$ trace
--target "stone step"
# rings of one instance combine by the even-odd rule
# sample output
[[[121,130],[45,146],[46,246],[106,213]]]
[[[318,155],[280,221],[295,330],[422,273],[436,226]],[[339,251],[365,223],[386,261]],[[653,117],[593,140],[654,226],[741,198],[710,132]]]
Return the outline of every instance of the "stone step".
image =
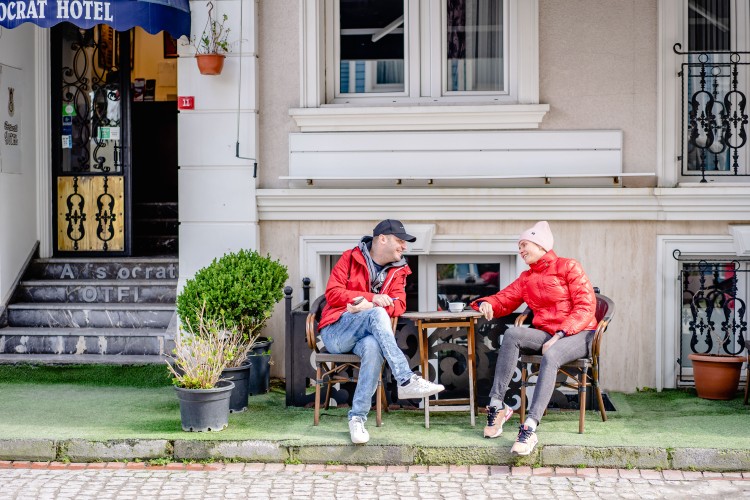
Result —
[[[34,280],[20,282],[14,294],[13,302],[31,302],[38,303],[53,302],[88,303],[175,303],[177,280]]]
[[[161,234],[157,235],[134,235],[133,242],[136,253],[147,255],[154,255],[177,254],[178,250],[178,236],[174,235],[168,235]]]
[[[134,236],[157,235],[165,235],[172,238],[177,238],[179,231],[179,223],[177,219],[165,218],[156,218],[152,219],[138,219],[133,221]]]
[[[50,328],[61,327],[70,327],[81,328],[85,327],[102,328],[166,328],[175,312],[175,304],[142,304],[112,303],[107,304],[91,303],[15,303],[9,305],[7,309],[9,326]]]
[[[54,258],[46,259],[36,259],[32,261],[24,276],[24,280],[37,279],[71,280],[80,279],[115,280],[173,280],[178,278],[178,260],[174,257],[141,257],[139,258],[107,258],[73,259]]]
[[[133,207],[133,218],[178,218],[178,202],[150,202],[148,203],[136,203]]]
[[[72,355],[94,354],[99,355],[161,355],[171,352],[174,346],[173,340],[166,329],[146,328],[29,328],[9,327],[0,330],[0,354],[39,354]]]
[[[0,354],[0,364],[27,364],[50,365],[82,364],[135,365],[158,364],[164,364],[167,360],[166,356],[158,355],[112,355],[90,354],[75,355],[65,354],[58,355],[54,354]]]

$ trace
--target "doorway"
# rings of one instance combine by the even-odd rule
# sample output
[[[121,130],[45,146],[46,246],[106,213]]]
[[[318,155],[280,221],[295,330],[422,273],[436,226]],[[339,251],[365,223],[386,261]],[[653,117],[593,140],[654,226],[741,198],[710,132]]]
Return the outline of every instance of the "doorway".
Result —
[[[151,35],[138,28],[121,33],[103,24],[84,30],[65,22],[53,28],[51,36],[52,61],[53,227],[55,256],[143,256],[176,255],[178,250],[176,59],[176,42],[166,33]]]

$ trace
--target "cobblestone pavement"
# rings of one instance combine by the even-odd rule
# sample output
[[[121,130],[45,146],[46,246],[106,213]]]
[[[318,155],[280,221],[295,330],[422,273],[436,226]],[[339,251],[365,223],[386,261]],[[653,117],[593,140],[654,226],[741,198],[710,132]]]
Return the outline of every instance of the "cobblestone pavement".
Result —
[[[750,473],[708,473],[666,470],[542,468],[491,466],[367,466],[256,464],[233,463],[223,464],[191,464],[173,463],[156,467],[142,463],[106,463],[0,462],[0,499],[126,499],[271,498],[275,500],[317,498],[347,499],[407,498],[411,499],[556,498],[731,498],[750,497]]]

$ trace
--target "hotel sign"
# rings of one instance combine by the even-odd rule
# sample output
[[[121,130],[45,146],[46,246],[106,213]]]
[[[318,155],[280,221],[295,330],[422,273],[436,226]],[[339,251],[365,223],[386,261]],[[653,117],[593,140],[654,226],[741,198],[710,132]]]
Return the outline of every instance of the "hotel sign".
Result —
[[[106,24],[119,31],[126,31],[138,25],[152,34],[164,30],[176,38],[185,35],[190,35],[190,19],[189,0],[0,0],[0,26],[14,28],[25,22],[31,22],[43,27],[51,27],[61,22],[70,22],[81,28],[87,29],[99,24]]]

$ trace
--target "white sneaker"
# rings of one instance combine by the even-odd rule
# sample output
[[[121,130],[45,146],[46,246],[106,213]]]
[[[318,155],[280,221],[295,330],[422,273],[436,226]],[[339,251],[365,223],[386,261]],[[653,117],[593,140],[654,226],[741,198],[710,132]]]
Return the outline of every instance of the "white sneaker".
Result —
[[[355,416],[349,420],[349,426],[351,439],[352,443],[357,444],[364,444],[368,442],[370,438],[369,434],[364,425],[364,421],[361,417]]]
[[[404,386],[398,386],[398,399],[419,399],[428,397],[442,391],[446,388],[440,384],[435,384],[424,379],[417,374],[413,374],[409,382]]]

